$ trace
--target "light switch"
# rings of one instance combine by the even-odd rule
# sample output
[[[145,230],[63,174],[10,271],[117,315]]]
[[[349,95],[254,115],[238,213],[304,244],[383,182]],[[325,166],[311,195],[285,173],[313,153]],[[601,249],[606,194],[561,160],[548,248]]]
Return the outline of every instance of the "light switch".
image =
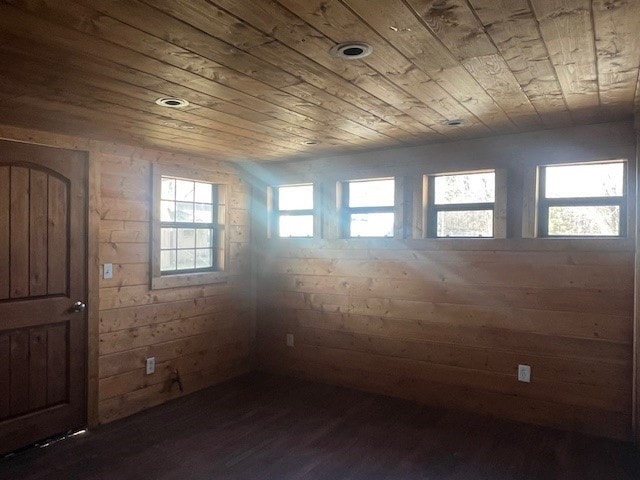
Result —
[[[113,276],[113,265],[110,263],[105,263],[103,266],[103,278],[106,279],[111,279]]]
[[[146,359],[146,374],[149,375],[154,373],[155,371],[155,357],[150,357]]]

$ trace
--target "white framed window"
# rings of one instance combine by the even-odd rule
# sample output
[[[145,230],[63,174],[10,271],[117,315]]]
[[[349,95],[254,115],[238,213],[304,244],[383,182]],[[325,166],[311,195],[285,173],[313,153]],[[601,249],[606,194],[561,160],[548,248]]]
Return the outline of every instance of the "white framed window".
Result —
[[[542,237],[615,237],[626,236],[627,205],[626,176],[627,164],[622,160],[541,166],[538,170],[538,235]]]
[[[226,247],[226,185],[217,183],[215,177],[193,172],[186,176],[184,170],[163,166],[154,166],[153,177],[153,195],[151,271],[151,280],[152,288],[170,288],[180,286],[204,284],[224,281],[224,271]]]
[[[343,236],[347,238],[362,237],[394,237],[395,223],[395,178],[385,178],[351,180],[343,183],[342,204],[342,226]]]
[[[496,171],[479,171],[462,173],[435,175],[428,176],[427,237],[490,238],[495,236],[496,210]]]
[[[316,228],[314,210],[314,184],[296,184],[294,185],[284,185],[272,187],[271,218],[271,236],[283,238],[299,238],[314,237]]]

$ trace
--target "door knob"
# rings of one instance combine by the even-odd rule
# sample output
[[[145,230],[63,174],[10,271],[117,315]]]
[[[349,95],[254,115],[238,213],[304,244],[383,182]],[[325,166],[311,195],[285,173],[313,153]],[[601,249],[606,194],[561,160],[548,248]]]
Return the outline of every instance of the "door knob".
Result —
[[[71,309],[75,312],[83,312],[86,308],[86,304],[80,301],[76,301]]]

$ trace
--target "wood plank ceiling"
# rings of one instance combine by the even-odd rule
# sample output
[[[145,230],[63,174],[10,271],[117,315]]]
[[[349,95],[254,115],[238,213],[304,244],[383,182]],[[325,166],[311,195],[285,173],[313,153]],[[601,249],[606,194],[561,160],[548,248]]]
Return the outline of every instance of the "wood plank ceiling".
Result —
[[[1,0],[0,5],[0,122],[135,144],[209,155],[228,160],[274,160],[408,144],[437,142],[570,125],[631,118],[639,97],[640,32],[640,0],[276,0]],[[368,58],[344,61],[330,56],[328,50],[338,42],[364,40],[375,49]],[[173,110],[153,103],[162,96],[183,97],[191,103],[188,107]],[[446,126],[446,120],[462,119],[461,127]]]

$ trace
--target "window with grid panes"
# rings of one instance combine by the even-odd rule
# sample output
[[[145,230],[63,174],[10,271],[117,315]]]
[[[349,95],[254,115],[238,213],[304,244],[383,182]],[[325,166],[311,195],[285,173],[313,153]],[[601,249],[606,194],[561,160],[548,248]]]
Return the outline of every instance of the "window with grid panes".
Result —
[[[160,270],[162,275],[169,275],[216,270],[216,254],[218,189],[216,184],[165,176],[161,176],[160,214]]]

